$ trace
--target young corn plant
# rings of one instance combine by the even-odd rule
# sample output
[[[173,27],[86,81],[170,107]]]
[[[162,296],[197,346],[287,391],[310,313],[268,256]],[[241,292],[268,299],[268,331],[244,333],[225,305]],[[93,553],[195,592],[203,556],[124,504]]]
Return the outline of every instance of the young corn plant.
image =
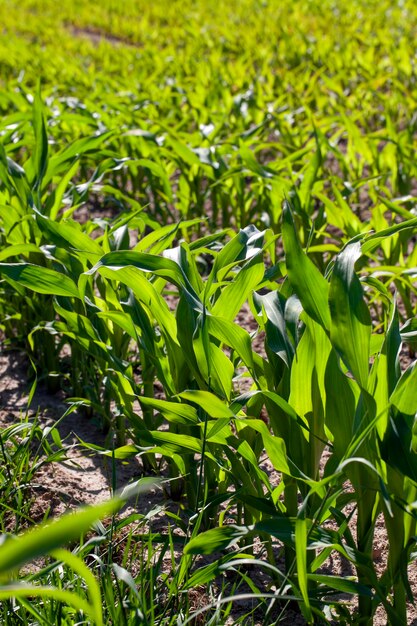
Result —
[[[311,622],[319,609],[316,592],[324,585],[340,590],[344,584],[340,578],[323,576],[316,571],[333,548],[347,555],[357,570],[358,581],[350,590],[359,596],[358,623],[371,623],[377,604],[382,603],[392,623],[405,623],[408,585],[406,567],[415,526],[414,511],[403,506],[414,491],[412,422],[414,413],[412,392],[414,365],[401,374],[397,361],[401,340],[395,305],[383,336],[372,334],[371,319],[361,284],[355,272],[355,263],[362,254],[359,239],[347,244],[334,261],[329,280],[323,277],[302,249],[296,235],[289,205],[284,208],[283,233],[286,269],[293,296],[288,297],[256,296],[255,301],[258,311],[266,316],[268,353],[281,360],[275,383],[280,394],[264,393],[276,444],[282,442],[285,461],[279,462],[265,439],[264,445],[276,469],[282,472],[282,503],[269,520],[255,522],[254,528],[221,527],[193,539],[186,549],[190,554],[222,549],[255,532],[269,532],[287,546],[286,570],[305,617]],[[388,534],[401,536],[401,541],[390,544],[387,571],[378,579],[373,561],[373,538],[377,516],[383,510]],[[354,502],[357,517],[356,541],[348,531],[348,521],[342,510],[348,501]],[[374,250],[380,239],[377,233],[364,238],[362,251]],[[401,440],[408,471],[401,473],[395,452]],[[333,535],[321,525],[333,515],[340,530]],[[323,475],[319,471],[325,445],[330,445],[331,455]],[[348,479],[355,491],[342,497],[343,482]],[[394,235],[400,227],[396,225],[385,232],[384,236]],[[273,397],[279,412],[270,410]],[[405,229],[415,225],[413,221],[401,225]],[[393,602],[386,600],[390,591],[393,595]],[[318,547],[322,553],[314,555]]]

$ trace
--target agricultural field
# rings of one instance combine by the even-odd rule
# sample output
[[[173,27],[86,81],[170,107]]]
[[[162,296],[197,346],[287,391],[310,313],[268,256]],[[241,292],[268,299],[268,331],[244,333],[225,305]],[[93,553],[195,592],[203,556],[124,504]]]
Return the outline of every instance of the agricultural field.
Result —
[[[339,624],[369,626],[417,624],[417,426],[417,44],[417,5],[410,0],[217,0],[124,0],[0,0],[0,599],[1,625],[186,626]]]

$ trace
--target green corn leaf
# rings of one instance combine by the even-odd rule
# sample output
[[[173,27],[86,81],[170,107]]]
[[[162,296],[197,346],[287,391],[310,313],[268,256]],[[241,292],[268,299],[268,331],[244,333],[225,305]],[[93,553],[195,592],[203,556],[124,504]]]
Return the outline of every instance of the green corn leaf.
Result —
[[[213,390],[216,394],[229,400],[233,388],[232,381],[234,370],[233,364],[220,347],[209,339],[207,325],[205,322],[207,316],[199,316],[198,323],[193,335],[193,345],[197,366],[200,373],[206,381],[208,388]]]
[[[64,296],[80,298],[78,290],[74,282],[67,276],[63,274],[47,268],[25,263],[8,264],[0,263],[0,274],[38,293],[60,296]]]
[[[293,547],[295,544],[295,520],[291,518],[282,516],[270,518],[256,523],[255,527],[258,532],[266,533],[275,537],[281,541],[286,545]]]
[[[349,378],[341,371],[337,354],[333,349],[328,360],[325,375],[326,401],[325,402],[325,426],[332,435],[334,451],[335,455],[338,460],[342,458],[354,435],[355,415],[360,393],[360,389],[356,382]]]
[[[35,146],[32,159],[33,161],[34,176],[33,185],[34,190],[40,189],[42,184],[43,178],[47,169],[48,163],[48,141],[44,116],[43,111],[43,105],[40,92],[40,87],[39,85],[35,95],[33,110],[33,125],[35,137]]]
[[[375,357],[371,372],[370,382],[372,385],[370,391],[376,403],[376,411],[381,417],[376,426],[378,434],[382,441],[388,424],[389,410],[389,397],[394,391],[400,376],[399,358],[398,358],[401,345],[401,337],[399,329],[398,313],[395,304],[392,311],[391,319],[380,350]]]
[[[17,244],[9,246],[0,251],[0,261],[13,257],[22,255],[23,256],[27,256],[32,253],[43,254],[41,249],[37,246],[33,244]]]
[[[253,562],[254,557],[249,555],[239,554],[229,554],[208,565],[201,567],[195,572],[192,575],[185,584],[183,588],[186,589],[190,589],[205,584],[214,579],[227,569],[227,564],[231,562],[231,564],[239,558],[245,557],[248,561]]]
[[[264,471],[259,468],[259,461],[256,455],[247,440],[245,440],[241,443],[240,443],[237,449],[237,453],[243,458],[250,463],[252,467],[252,471],[256,474],[265,485],[269,485],[268,477]]]
[[[111,280],[117,280],[128,286],[133,292],[138,300],[149,308],[171,341],[176,341],[177,329],[174,316],[171,313],[164,299],[155,288],[155,286],[144,276],[142,272],[134,267],[124,267],[120,268],[114,267],[108,268],[104,266],[98,266],[98,271],[102,276]],[[88,277],[92,272],[91,270],[80,276],[79,283],[80,292],[83,296],[87,283]],[[144,325],[142,322],[141,326],[143,330]]]
[[[155,177],[159,178],[162,183],[163,189],[166,197],[168,201],[172,202],[173,196],[169,178],[164,167],[158,163],[149,159],[137,159],[133,163],[149,170]]]
[[[331,348],[328,338],[321,326],[308,319],[306,324],[306,328],[298,344],[291,370],[290,396],[288,401],[298,415],[311,422],[320,421],[318,414],[321,410],[321,405],[325,402],[324,373]],[[316,423],[316,428],[312,427],[316,434],[323,436],[322,428]]]
[[[296,534],[295,530],[297,518],[282,516],[275,516],[275,517],[257,522],[253,528],[258,532],[265,532],[275,537],[281,541],[286,545],[294,547],[296,542]],[[310,519],[305,519],[307,535],[306,548],[310,550],[331,547],[346,555],[346,549],[341,543],[340,537],[337,532],[314,525]]]
[[[14,191],[19,199],[22,207],[26,213],[34,206],[31,189],[24,169],[7,156],[4,148],[2,144],[0,144],[0,178],[5,182],[7,181],[9,189]]]
[[[79,164],[78,160],[75,161],[63,174],[58,184],[52,194],[45,199],[44,206],[44,213],[49,216],[51,220],[55,221],[57,219],[59,212],[62,208],[64,195],[67,190],[71,180],[72,180],[78,170]]]
[[[207,555],[216,553],[226,549],[237,543],[240,539],[248,534],[251,529],[250,527],[230,525],[226,525],[218,528],[212,529],[202,533],[191,539],[184,549],[184,554],[203,554]]]
[[[273,503],[271,499],[266,497],[260,497],[247,494],[243,493],[236,493],[236,500],[248,505],[253,509],[258,512],[262,512],[269,516],[273,516],[277,514],[277,507]]]
[[[118,325],[122,329],[135,341],[138,341],[138,332],[132,320],[131,316],[122,311],[105,311],[97,313],[97,317],[107,320],[107,319]]]
[[[230,427],[230,418],[219,418],[221,419],[209,420],[207,422],[207,436],[206,434],[207,441],[219,442],[223,445],[228,445],[227,438],[233,434]],[[204,428],[205,425],[204,422],[200,422],[200,427]]]
[[[397,470],[403,478],[407,475],[415,484],[417,481],[417,439],[415,432],[415,420],[414,416],[399,413],[394,417],[390,417],[384,439],[380,446],[381,454],[386,463]]]
[[[220,400],[217,396],[210,392],[202,390],[188,390],[177,395],[179,397],[194,403],[201,407],[211,418],[234,418],[235,414],[229,409],[227,405]]]
[[[302,181],[298,190],[298,196],[299,196],[301,205],[306,212],[310,214],[310,203],[311,193],[315,182],[316,182],[318,173],[322,162],[322,158],[319,144],[316,136],[316,151],[304,171]]]
[[[49,159],[48,166],[44,178],[44,185],[49,183],[53,177],[67,170],[68,162],[73,163],[74,159],[79,159],[80,155],[98,150],[114,133],[114,131],[108,131],[106,132],[95,136],[78,139],[53,156]]]
[[[272,435],[264,422],[258,419],[249,419],[247,425],[249,426],[261,434],[264,446],[267,453],[272,464],[277,471],[284,473],[288,475],[292,475],[287,459],[287,453],[284,439]]]
[[[302,597],[304,601],[301,607],[304,616],[308,622],[312,622],[312,614],[308,590],[307,565],[307,525],[305,519],[297,518],[295,522],[295,540],[296,558],[298,582]]]
[[[332,575],[308,574],[306,578],[311,581],[338,591],[342,593],[346,593],[354,595],[361,595],[370,597],[374,597],[371,589],[363,584],[357,582],[346,577],[340,577]]]
[[[150,407],[160,412],[169,421],[181,423],[198,423],[198,417],[196,409],[188,404],[150,398],[142,396],[138,398],[141,405],[146,407]]]
[[[254,303],[259,311],[263,311],[266,319],[265,324],[266,340],[268,348],[282,359],[286,366],[290,367],[294,354],[294,348],[289,338],[286,326],[283,309],[277,292],[273,291],[265,295],[253,294]]]
[[[41,230],[47,237],[50,242],[60,247],[77,250],[83,253],[91,262],[96,262],[103,254],[103,250],[96,240],[93,239],[80,230],[80,225],[76,222],[71,220],[58,222],[52,220],[42,215],[37,211],[35,211],[36,216],[36,220]]]
[[[198,157],[188,146],[181,142],[171,136],[169,139],[169,144],[173,149],[175,156],[176,156],[185,163],[190,166],[200,166],[200,161]]]
[[[400,335],[403,342],[411,344],[413,346],[417,344],[417,321],[416,317],[411,319],[407,320],[400,330]]]
[[[116,563],[112,563],[111,568],[117,580],[122,582],[127,585],[134,595],[140,602],[140,597],[135,580],[130,572],[121,566]]]
[[[331,313],[331,341],[354,376],[363,389],[367,388],[368,379],[371,327],[371,321],[369,311],[364,301],[362,288],[354,269],[355,263],[361,255],[361,249],[358,241],[347,245],[337,258],[334,266],[330,284],[329,301]]]
[[[362,249],[363,255],[373,251],[376,248],[387,238],[397,233],[407,229],[415,229],[417,226],[417,217],[392,225],[388,228],[381,230],[379,230],[375,233],[365,236],[362,245]]]
[[[179,434],[163,431],[149,431],[149,436],[156,445],[165,444],[172,451],[180,453],[187,451],[198,453],[202,453],[202,442],[195,437],[190,436],[183,433]]]
[[[397,410],[406,415],[414,416],[417,412],[417,395],[416,391],[417,387],[417,363],[415,362],[408,367],[399,380],[393,392],[390,397],[390,402]]]
[[[218,299],[212,308],[211,313],[232,321],[239,311],[243,303],[251,292],[258,287],[262,280],[264,275],[264,267],[261,255],[259,254],[244,265],[230,284],[223,289]]]
[[[254,365],[254,356],[252,350],[251,338],[248,332],[243,328],[227,319],[218,317],[208,314],[206,318],[206,324],[211,335],[230,347],[238,354],[249,370],[253,375]]]
[[[300,300],[305,311],[309,315],[326,330],[330,330],[330,313],[327,299],[328,295],[329,287],[327,282],[318,269],[303,251],[300,244],[297,236],[290,206],[288,202],[284,203],[283,215],[282,232],[288,276],[291,284],[296,294]]]
[[[264,231],[259,231],[255,226],[251,225],[240,230],[238,234],[230,240],[218,254],[215,259],[214,265],[207,281],[206,292],[209,293],[212,283],[221,281],[234,266],[249,259],[262,249],[265,235]]]
[[[86,276],[93,274],[102,269],[109,269],[115,271],[125,268],[136,268],[145,273],[150,273],[163,278],[173,283],[184,291],[197,310],[202,311],[202,305],[191,285],[178,264],[170,259],[150,254],[131,251],[116,251],[105,254],[96,264],[92,269],[86,272]],[[85,283],[85,276],[82,282]]]

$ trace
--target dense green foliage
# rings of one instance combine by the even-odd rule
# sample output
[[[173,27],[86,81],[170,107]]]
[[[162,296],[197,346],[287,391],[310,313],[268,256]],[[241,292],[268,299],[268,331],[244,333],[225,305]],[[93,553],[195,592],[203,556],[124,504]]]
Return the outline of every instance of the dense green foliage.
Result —
[[[406,567],[415,556],[417,482],[416,399],[416,172],[416,57],[413,34],[417,26],[417,10],[413,2],[258,1],[206,2],[31,0],[1,2],[0,11],[5,36],[0,44],[0,319],[3,347],[25,351],[38,378],[53,391],[60,384],[71,398],[67,421],[75,408],[99,417],[110,444],[99,452],[115,459],[141,458],[144,476],[163,475],[167,522],[163,533],[152,533],[153,512],[122,520],[114,512],[129,495],[55,523],[52,533],[43,527],[0,545],[2,617],[4,624],[138,624],[257,623],[252,609],[230,618],[240,596],[255,599],[265,624],[279,623],[294,599],[307,623],[370,623],[381,605],[391,624],[407,624],[407,600],[413,600]],[[24,491],[41,464],[65,459],[65,447],[57,432],[26,420],[2,430],[0,450],[6,470],[0,474],[3,504],[2,531],[18,534],[30,519]],[[382,572],[373,560],[373,539],[378,516],[383,517],[388,540],[388,561]],[[111,513],[111,521],[96,525],[92,539],[79,541],[72,554],[58,547],[80,536],[96,519]],[[349,562],[355,575],[345,578],[323,567],[336,552]],[[51,554],[35,574],[15,573],[24,562]],[[249,574],[264,568],[269,582],[262,586]],[[342,599],[341,593],[358,598],[358,612]],[[191,590],[207,599],[196,608],[190,601]],[[209,565],[198,560],[200,554],[216,556]],[[125,534],[121,549],[113,538]],[[71,355],[70,365],[64,365],[63,352]]]

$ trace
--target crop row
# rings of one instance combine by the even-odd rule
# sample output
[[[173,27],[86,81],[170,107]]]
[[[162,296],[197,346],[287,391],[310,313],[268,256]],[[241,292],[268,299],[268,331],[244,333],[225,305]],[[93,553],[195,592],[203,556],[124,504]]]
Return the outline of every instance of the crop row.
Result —
[[[263,601],[264,619],[276,624],[293,599],[306,621],[370,624],[382,606],[390,624],[407,624],[407,602],[414,600],[407,569],[415,557],[417,483],[416,442],[416,207],[415,116],[415,54],[410,43],[417,16],[412,2],[224,2],[120,3],[62,2],[22,0],[18,13],[7,0],[0,8],[8,42],[0,45],[1,79],[7,87],[0,95],[0,326],[4,348],[23,350],[30,360],[34,385],[43,381],[52,393],[62,386],[71,405],[62,419],[70,420],[74,409],[99,419],[109,445],[81,444],[114,460],[140,459],[143,477],[109,502],[0,545],[1,609],[4,623],[70,624],[77,622],[175,625],[198,622],[200,613],[188,604],[204,585],[214,593],[203,614],[219,625],[225,622],[238,585],[228,585],[226,574],[242,580],[251,597]],[[1,531],[18,533],[28,520],[23,488],[44,463],[65,460],[65,448],[56,428],[42,429],[36,420],[1,429]],[[121,560],[113,559],[114,535],[129,524],[116,518],[116,510],[133,494],[162,483],[167,498],[166,517],[178,532],[152,533],[142,517],[143,533],[137,540],[131,530]],[[387,560],[382,568],[374,560],[375,529],[382,518],[387,540]],[[14,575],[14,568],[48,553],[54,558],[36,575]],[[95,536],[70,553],[60,548],[109,514],[111,523],[96,525]],[[345,577],[325,568],[336,553],[349,563],[354,575]],[[248,567],[268,572],[269,590],[259,588],[246,572]],[[357,615],[339,594],[359,598]],[[166,556],[173,562],[168,576],[164,570]],[[214,592],[222,579],[225,593]],[[106,555],[98,548],[109,541]]]

